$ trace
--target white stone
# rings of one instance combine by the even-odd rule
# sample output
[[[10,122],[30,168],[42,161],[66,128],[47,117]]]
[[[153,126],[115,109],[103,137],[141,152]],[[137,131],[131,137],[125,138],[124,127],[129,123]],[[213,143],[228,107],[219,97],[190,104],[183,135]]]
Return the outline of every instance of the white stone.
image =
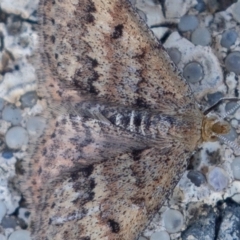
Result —
[[[5,134],[11,125],[11,123],[4,120],[0,119],[0,135],[5,135]]]
[[[165,231],[159,231],[161,232],[156,232],[151,235],[150,240],[170,240],[170,238],[169,234]]]
[[[0,234],[0,240],[6,240],[7,238],[2,234]]]
[[[151,29],[157,38],[160,39],[166,34],[169,29],[170,28],[164,27],[155,27],[157,28],[153,28]]]
[[[38,1],[39,0],[1,0],[0,2],[0,6],[2,10],[10,14],[20,15],[23,18],[29,18],[32,13],[37,9]]]
[[[159,24],[163,23],[165,18],[164,18],[161,5],[157,4],[156,5],[153,1],[139,0],[136,3],[136,5],[137,9],[138,9],[145,13],[147,18],[147,22],[148,26],[158,25]]]
[[[20,70],[18,71],[10,72],[5,74],[3,80],[0,84],[0,97],[7,101],[12,103],[16,103],[19,100],[20,96],[27,92],[31,91],[35,91],[37,87],[37,81],[35,73],[35,68],[34,70],[33,66],[26,62],[22,62],[20,66]]]
[[[217,58],[210,47],[196,46],[185,38],[181,37],[178,32],[173,32],[166,41],[164,45],[165,48],[174,48],[178,49],[181,53],[181,60],[178,64],[178,68],[182,71],[187,64],[191,62],[198,62],[202,66],[204,74],[203,78],[200,82],[193,84],[190,83],[191,88],[194,93],[195,98],[200,101],[207,94],[216,92],[216,89],[222,92],[226,92],[226,87],[224,86],[222,69],[218,59]]]
[[[31,240],[30,233],[29,231],[25,230],[16,230],[18,231],[14,231],[10,236],[8,240]]]
[[[179,1],[173,0],[165,0],[164,3],[166,11],[166,18],[170,19],[173,21],[178,22],[179,20],[189,9],[197,4],[197,1],[195,0],[177,0]]]

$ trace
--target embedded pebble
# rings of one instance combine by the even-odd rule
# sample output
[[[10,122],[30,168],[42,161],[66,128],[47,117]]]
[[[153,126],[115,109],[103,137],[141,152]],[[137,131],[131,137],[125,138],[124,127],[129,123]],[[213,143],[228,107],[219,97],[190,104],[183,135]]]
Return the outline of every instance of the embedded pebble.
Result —
[[[187,176],[194,185],[198,187],[204,183],[206,182],[204,175],[200,172],[195,170],[192,170],[188,172]]]
[[[230,130],[227,134],[223,134],[222,136],[226,138],[226,139],[230,141],[234,141],[238,136],[237,132],[236,131],[232,126]]]
[[[184,67],[183,71],[183,75],[186,80],[191,83],[196,83],[202,79],[204,74],[203,69],[203,68],[199,63],[195,62],[190,62]]]
[[[213,93],[207,94],[208,104],[209,102],[210,106],[214,105],[216,103],[222,98],[224,97],[224,94],[221,92],[217,92]]]
[[[234,30],[227,30],[223,33],[222,37],[221,42],[220,42],[222,46],[226,48],[230,48],[233,44],[234,45],[237,39],[238,35],[236,31]]]
[[[22,19],[18,16],[10,15],[10,16],[7,20],[6,28],[9,35],[15,36],[20,34],[22,30]]]
[[[202,0],[197,0],[197,6],[196,4],[194,8],[199,12],[201,12],[205,11],[206,7],[206,5],[204,1]]]
[[[42,134],[45,127],[46,123],[45,119],[43,117],[36,116],[29,118],[29,119],[26,124],[26,127],[29,134],[37,135],[40,136]]]
[[[240,23],[240,1],[238,0],[238,2],[234,4],[232,14],[233,14],[233,18],[239,23]]]
[[[3,203],[5,202],[0,201],[0,221],[1,223],[3,218],[7,212],[7,209],[5,204]]]
[[[169,233],[174,233],[179,232],[183,225],[183,217],[182,213],[177,210],[170,209],[165,212],[164,211],[163,217],[164,225],[166,229]]]
[[[2,157],[6,159],[9,159],[13,157],[13,152],[10,150],[4,150],[2,153]]]
[[[201,27],[202,28],[198,28],[195,30],[194,31],[191,36],[191,42],[195,44],[195,45],[199,45],[206,46],[210,45],[211,41],[212,41],[211,36],[211,34],[207,28]]]
[[[0,98],[0,110],[2,110],[4,106],[4,99]]]
[[[237,52],[233,52],[228,55],[225,60],[225,64],[226,68],[229,72],[233,72],[237,74],[240,74],[240,52],[236,51]]]
[[[140,240],[147,240],[145,237],[141,236],[137,239]]]
[[[16,15],[20,15],[23,18],[29,18],[31,14],[33,14],[34,11],[36,11],[38,0],[1,0],[0,3],[1,10],[5,11],[3,12],[11,13]]]
[[[8,147],[12,149],[20,149],[22,147],[27,145],[28,143],[28,135],[27,131],[23,128],[18,126],[14,127],[13,127],[8,130],[5,136],[5,141]]]
[[[22,107],[33,107],[36,103],[38,99],[37,93],[35,91],[31,91],[26,93],[22,96],[21,96],[20,100],[22,105]]]
[[[10,235],[10,236],[8,240],[31,240],[30,233],[29,231],[25,230],[18,230],[14,232]]]
[[[6,240],[6,237],[4,235],[0,234],[0,240]]]
[[[221,191],[225,188],[227,187],[228,183],[228,179],[225,173],[222,168],[216,167],[209,172],[208,177],[207,179],[210,186],[216,191]]]
[[[171,59],[176,65],[180,62],[181,58],[181,52],[176,48],[170,48],[168,49],[167,50],[167,51]]]
[[[231,168],[233,173],[234,178],[238,180],[240,180],[240,157],[236,157],[232,162],[231,164]]]
[[[2,222],[1,224],[3,228],[10,228],[15,229],[18,224],[17,221],[16,217],[10,216],[4,216],[3,220],[2,218]]]
[[[199,23],[198,18],[196,16],[192,15],[186,15],[182,17],[181,16],[180,21],[178,25],[178,28],[181,32],[192,31],[196,29]]]
[[[165,231],[159,231],[161,232],[156,232],[151,235],[150,240],[170,240],[170,238],[169,234]]]
[[[8,106],[4,107],[4,108],[2,112],[2,119],[11,123],[14,125],[17,125],[21,123],[22,118],[22,114],[20,109],[15,107],[11,105],[12,106]]]

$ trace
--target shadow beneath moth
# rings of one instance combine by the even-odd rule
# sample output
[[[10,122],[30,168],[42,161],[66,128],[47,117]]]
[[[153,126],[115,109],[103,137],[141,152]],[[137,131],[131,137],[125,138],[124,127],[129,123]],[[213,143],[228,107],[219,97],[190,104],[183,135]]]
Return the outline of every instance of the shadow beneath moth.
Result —
[[[26,171],[21,188],[32,210],[30,228],[34,240],[52,239],[93,240],[134,240],[146,226],[152,217],[169,196],[185,170],[189,159],[193,152],[202,141],[213,140],[217,135],[228,131],[228,126],[216,117],[206,118],[199,109],[188,85],[172,62],[164,49],[127,1],[75,0],[40,0],[39,7],[39,54],[34,61],[39,77],[39,96],[46,100],[46,110],[44,114],[48,126],[40,140],[37,148],[32,149],[31,165],[26,163]]]

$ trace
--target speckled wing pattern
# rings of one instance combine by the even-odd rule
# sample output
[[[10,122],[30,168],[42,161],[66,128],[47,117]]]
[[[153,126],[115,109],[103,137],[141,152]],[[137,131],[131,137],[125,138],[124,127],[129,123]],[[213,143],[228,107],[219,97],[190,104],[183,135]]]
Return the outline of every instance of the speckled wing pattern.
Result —
[[[166,52],[127,1],[114,0],[110,1],[96,0],[40,0],[40,15],[39,33],[41,38],[39,51],[41,56],[38,73],[40,80],[39,95],[47,99],[47,109],[45,113],[48,120],[48,126],[32,156],[31,164],[27,168],[27,177],[22,185],[23,191],[32,210],[30,226],[34,240],[61,240],[65,239],[78,240],[114,240],[135,240],[156,211],[160,208],[179,180],[187,164],[187,160],[199,141],[202,116],[195,103],[188,86],[169,59]]]

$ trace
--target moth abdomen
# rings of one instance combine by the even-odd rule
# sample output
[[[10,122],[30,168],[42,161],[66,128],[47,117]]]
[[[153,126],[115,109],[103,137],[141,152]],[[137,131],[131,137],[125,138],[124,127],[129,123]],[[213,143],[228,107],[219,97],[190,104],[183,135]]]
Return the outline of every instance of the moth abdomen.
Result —
[[[180,114],[165,114],[147,109],[134,109],[130,107],[121,106],[117,106],[113,104],[109,103],[98,103],[91,101],[78,104],[76,112],[77,112],[83,117],[97,120],[105,124],[110,124],[122,129],[124,131],[139,135],[146,137],[150,139],[155,139],[167,136],[171,138],[175,136],[179,136],[194,125],[194,118],[192,119],[186,120],[186,118]]]

